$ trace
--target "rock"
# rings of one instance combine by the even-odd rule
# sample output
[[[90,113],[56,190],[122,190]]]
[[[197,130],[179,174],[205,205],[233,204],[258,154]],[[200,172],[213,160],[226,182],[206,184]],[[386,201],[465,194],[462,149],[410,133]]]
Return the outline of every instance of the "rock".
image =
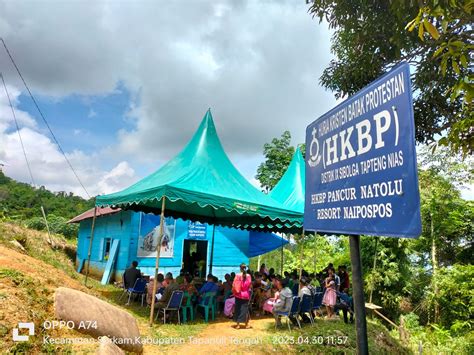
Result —
[[[127,351],[141,353],[143,349],[143,345],[140,341],[140,335],[136,319],[128,313],[106,302],[82,292],[68,288],[60,287],[55,291],[55,314],[58,319],[66,321],[72,321],[76,330],[94,337],[107,336],[114,339],[115,344]]]
[[[120,355],[125,354],[125,352],[112,342],[112,340],[106,336],[102,336],[104,337],[99,338],[99,347],[96,353],[102,355]]]
[[[22,244],[16,240],[11,240],[10,242],[14,247],[19,249],[24,252],[26,252],[26,251]]]

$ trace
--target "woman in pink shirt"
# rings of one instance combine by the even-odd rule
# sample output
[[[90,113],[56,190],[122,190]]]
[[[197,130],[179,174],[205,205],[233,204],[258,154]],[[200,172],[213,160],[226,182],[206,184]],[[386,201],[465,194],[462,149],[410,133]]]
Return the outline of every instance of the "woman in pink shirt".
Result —
[[[236,275],[232,286],[232,290],[235,300],[234,320],[237,324],[232,326],[237,329],[244,329],[248,327],[248,323],[249,319],[248,314],[248,309],[251,292],[252,285],[251,276],[247,272],[247,267],[243,262],[240,266],[241,273]],[[240,323],[245,323],[244,327],[240,327]]]

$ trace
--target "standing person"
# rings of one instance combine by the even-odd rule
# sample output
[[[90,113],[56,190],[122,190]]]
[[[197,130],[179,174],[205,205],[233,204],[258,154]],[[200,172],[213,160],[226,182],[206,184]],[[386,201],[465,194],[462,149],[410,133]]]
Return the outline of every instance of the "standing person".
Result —
[[[232,326],[237,329],[243,329],[248,328],[248,323],[249,319],[248,314],[248,309],[252,284],[251,277],[247,272],[247,268],[244,262],[240,266],[240,273],[236,275],[233,284],[232,289],[235,299],[234,322],[235,320],[236,324]],[[240,323],[245,323],[244,328],[240,327]]]
[[[327,314],[327,318],[332,318],[334,314],[334,307],[336,303],[337,296],[336,291],[336,287],[333,268],[328,270],[329,275],[325,280],[325,293],[323,297],[322,304],[326,306]]]
[[[268,269],[266,267],[265,263],[263,263],[260,268],[259,272],[261,273],[259,274],[264,274],[268,275],[269,273]]]
[[[342,292],[345,290],[350,288],[350,283],[349,274],[347,273],[347,269],[345,265],[343,265],[338,268],[340,280],[340,291]]]

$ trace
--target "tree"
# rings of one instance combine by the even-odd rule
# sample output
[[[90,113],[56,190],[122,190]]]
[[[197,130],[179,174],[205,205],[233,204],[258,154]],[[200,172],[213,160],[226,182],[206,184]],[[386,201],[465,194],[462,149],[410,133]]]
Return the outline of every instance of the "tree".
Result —
[[[291,141],[291,135],[289,131],[285,131],[281,136],[281,138],[273,138],[271,143],[264,143],[264,151],[265,161],[259,165],[257,170],[256,179],[258,179],[264,192],[268,193],[278,182],[286,171],[295,151],[294,147],[290,145]]]
[[[365,1],[315,0],[309,10],[312,15],[328,22],[330,29],[334,30],[332,41],[332,51],[336,57],[323,72],[320,81],[323,86],[334,91],[338,98],[353,94],[402,61],[407,61],[413,69],[412,79],[417,142],[431,142],[441,135],[440,143],[462,151],[466,154],[474,152],[474,116],[472,110],[473,86],[472,63],[473,40],[472,33],[472,1],[440,1],[434,0],[417,2],[400,0],[384,1],[371,0]]]

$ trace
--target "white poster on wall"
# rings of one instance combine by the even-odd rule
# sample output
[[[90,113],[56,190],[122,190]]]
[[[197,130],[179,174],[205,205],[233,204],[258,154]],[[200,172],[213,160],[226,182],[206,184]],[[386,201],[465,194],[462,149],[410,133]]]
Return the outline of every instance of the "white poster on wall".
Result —
[[[160,231],[159,216],[142,214],[137,249],[137,257],[150,257],[148,258],[156,257],[157,243]],[[171,218],[165,218],[164,233],[161,243],[160,257],[167,258],[173,257],[174,253],[174,244],[176,225],[176,221]]]

